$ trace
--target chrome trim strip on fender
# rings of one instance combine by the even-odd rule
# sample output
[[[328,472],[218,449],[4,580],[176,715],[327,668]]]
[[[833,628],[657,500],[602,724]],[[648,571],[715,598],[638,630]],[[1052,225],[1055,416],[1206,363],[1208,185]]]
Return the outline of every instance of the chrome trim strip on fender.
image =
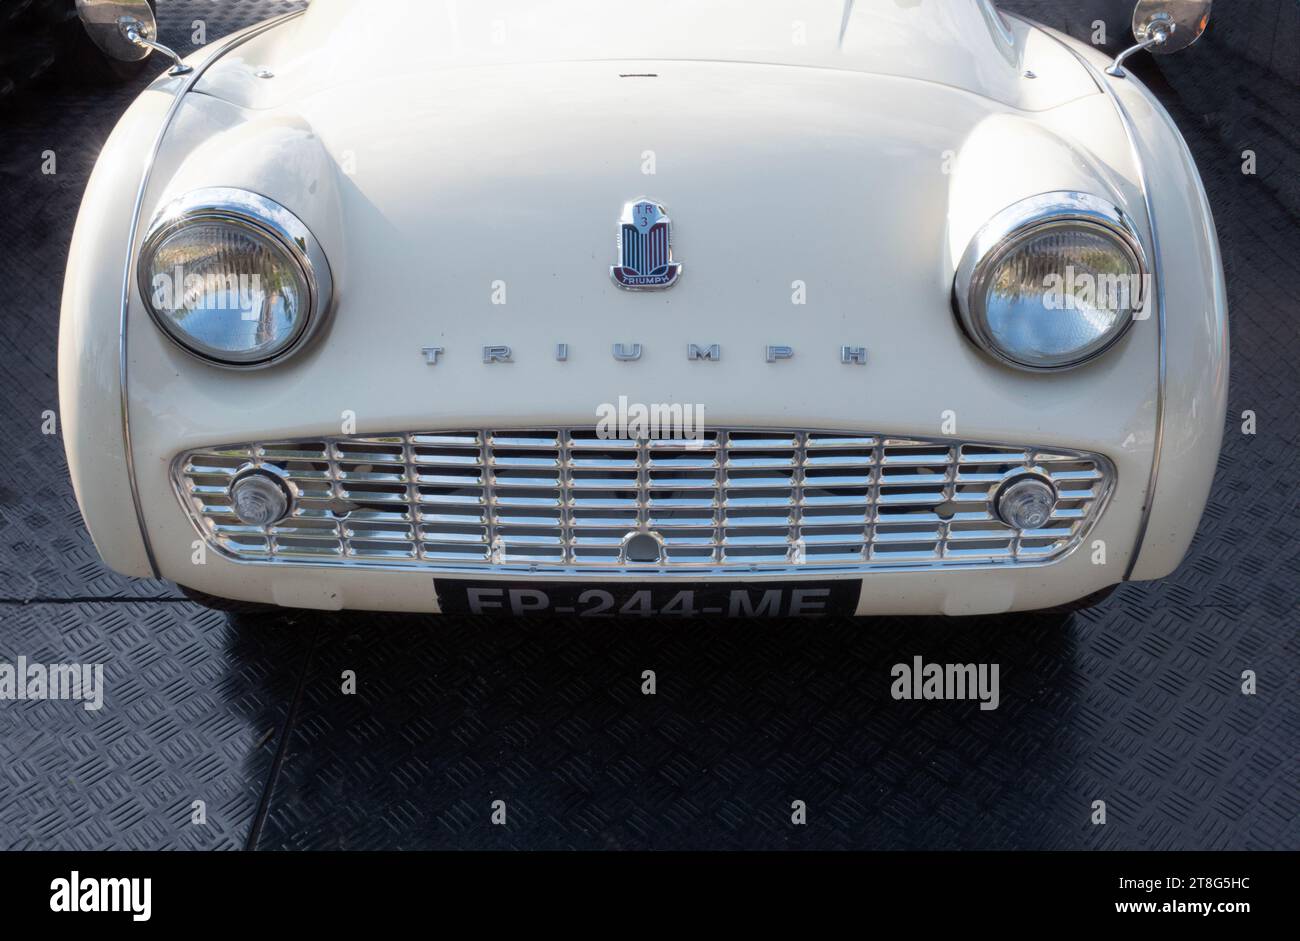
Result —
[[[1148,528],[1156,491],[1161,461],[1164,433],[1167,369],[1166,326],[1166,306],[1158,228],[1146,168],[1138,146],[1131,116],[1116,93],[1107,83],[1104,90],[1115,107],[1128,138],[1141,183],[1151,239],[1151,274],[1155,289],[1158,335],[1158,373],[1155,426],[1152,450],[1152,459],[1147,488],[1143,501],[1142,513],[1133,548],[1124,576],[1125,582],[1129,579],[1140,555]]]
[[[1166,329],[1165,296],[1158,229],[1150,189],[1148,173],[1137,142],[1137,133],[1130,114],[1104,74],[1068,44],[1049,31],[1041,30],[1069,52],[1089,74],[1112,103],[1126,135],[1142,191],[1150,235],[1150,272],[1155,288],[1158,337],[1158,374],[1155,427],[1151,468],[1134,546],[1124,574],[1124,581],[1129,580],[1139,558],[1148,528],[1159,474],[1164,433],[1167,367],[1166,358]]]
[[[228,52],[261,33],[304,12],[299,10],[265,21],[217,42],[210,56],[193,70],[182,77],[173,99],[143,163],[129,228],[127,257],[124,268],[119,327],[119,380],[123,449],[133,505],[146,555],[153,577],[159,577],[159,570],[144,520],[136,473],[129,417],[127,334],[141,212],[156,160],[164,139],[185,96],[201,78],[208,68]]]

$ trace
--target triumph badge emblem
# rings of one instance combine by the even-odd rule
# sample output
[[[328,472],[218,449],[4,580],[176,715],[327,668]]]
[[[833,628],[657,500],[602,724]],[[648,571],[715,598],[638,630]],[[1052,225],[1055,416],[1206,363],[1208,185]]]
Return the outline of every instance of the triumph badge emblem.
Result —
[[[671,222],[662,205],[648,199],[643,198],[625,204],[620,219],[617,263],[609,270],[616,285],[629,290],[665,289],[673,285],[680,274],[681,264],[672,261],[671,242]]]

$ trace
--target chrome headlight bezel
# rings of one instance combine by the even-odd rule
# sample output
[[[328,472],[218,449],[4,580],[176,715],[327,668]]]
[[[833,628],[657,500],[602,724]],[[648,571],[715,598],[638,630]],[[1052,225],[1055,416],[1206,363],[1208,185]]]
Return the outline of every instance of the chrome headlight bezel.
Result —
[[[305,224],[297,216],[272,199],[251,191],[229,187],[209,187],[191,191],[170,202],[156,213],[141,245],[135,270],[138,292],[151,318],[168,340],[205,363],[229,369],[248,370],[263,368],[280,363],[303,349],[323,328],[332,310],[333,290],[332,272],[322,247]],[[149,293],[149,274],[155,250],[170,236],[190,225],[213,221],[245,228],[275,244],[300,274],[307,289],[306,315],[292,333],[270,353],[253,360],[225,359],[192,346],[164,314],[155,308]]]
[[[1058,191],[1039,194],[1019,201],[997,213],[971,239],[957,267],[953,288],[958,319],[965,333],[978,347],[1003,364],[1017,369],[1035,372],[1054,372],[1074,368],[1097,358],[1113,347],[1130,329],[1135,316],[1126,316],[1102,344],[1071,361],[1052,364],[1033,363],[1019,358],[999,345],[989,328],[985,315],[985,306],[991,275],[1009,253],[1030,238],[1051,227],[1072,224],[1109,237],[1132,261],[1139,285],[1145,284],[1149,270],[1141,238],[1130,215],[1111,201],[1086,193],[1071,191]],[[1148,300],[1145,292],[1140,291],[1133,304],[1133,313],[1141,311]]]

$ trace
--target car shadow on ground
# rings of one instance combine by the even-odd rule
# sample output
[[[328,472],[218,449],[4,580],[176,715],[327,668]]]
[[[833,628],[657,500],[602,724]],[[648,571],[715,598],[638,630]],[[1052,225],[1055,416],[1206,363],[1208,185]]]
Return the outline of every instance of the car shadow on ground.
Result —
[[[987,843],[991,825],[1009,843],[1036,844],[1051,820],[1087,822],[1088,804],[1053,812],[1043,805],[1076,803],[1079,738],[1071,733],[1084,688],[1073,668],[1078,632],[1097,629],[1098,613],[989,618],[625,619],[516,619],[298,612],[288,616],[229,616],[240,639],[229,652],[232,671],[263,675],[270,687],[297,688],[287,736],[280,744],[272,787],[251,839],[258,848],[465,847],[872,847]],[[998,665],[998,706],[982,710],[978,701],[911,701],[893,698],[894,666],[923,662]],[[294,632],[310,647],[309,657],[266,667],[265,633]],[[998,821],[1001,805],[1023,806],[1030,793],[1039,819]],[[494,800],[505,800],[507,826],[490,822]],[[795,800],[807,807],[807,824],[793,823]]]

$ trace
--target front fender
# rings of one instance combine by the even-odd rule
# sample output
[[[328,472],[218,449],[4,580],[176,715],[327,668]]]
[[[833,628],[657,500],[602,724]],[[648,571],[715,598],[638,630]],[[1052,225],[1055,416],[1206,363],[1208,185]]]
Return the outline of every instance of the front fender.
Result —
[[[1229,383],[1229,336],[1226,287],[1216,230],[1204,187],[1187,145],[1167,112],[1144,87],[1134,80],[1110,80],[1129,114],[1150,180],[1149,191],[1158,225],[1161,270],[1164,286],[1164,409],[1153,491],[1147,495],[1147,527],[1129,578],[1136,580],[1157,579],[1172,573],[1184,556],[1194,536],[1213,481],[1222,441]]]
[[[1146,581],[1167,576],[1178,567],[1193,539],[1213,481],[1222,442],[1229,384],[1229,332],[1226,287],[1217,235],[1206,192],[1186,142],[1162,104],[1134,77],[1112,78],[1103,72],[1110,60],[1096,50],[1049,30],[1091,68],[1095,80],[1107,87],[1130,130],[1133,144],[1145,170],[1147,194],[1157,225],[1160,276],[1164,290],[1161,360],[1163,399],[1153,444],[1155,462],[1143,500],[1143,526],[1127,578]],[[1153,401],[1146,406],[1154,414],[1158,407]]]
[[[178,83],[174,78],[152,85],[128,108],[101,151],[82,200],[70,248],[61,306],[58,366],[60,412],[67,463],[79,506],[98,553],[111,568],[124,575],[150,577],[154,572],[136,512],[125,442],[120,363],[120,335],[123,282],[131,242],[129,237],[142,172],[174,100]]]
[[[157,573],[140,515],[133,472],[123,353],[125,346],[123,308],[129,257],[133,254],[140,197],[156,152],[179,102],[210,64],[251,36],[299,14],[293,13],[245,28],[207,46],[186,59],[195,71],[183,76],[162,75],[131,104],[114,129],[99,156],[82,199],[70,249],[61,304],[58,364],[60,412],[66,457],[77,501],[97,551],[109,567],[126,576],[149,577]]]

